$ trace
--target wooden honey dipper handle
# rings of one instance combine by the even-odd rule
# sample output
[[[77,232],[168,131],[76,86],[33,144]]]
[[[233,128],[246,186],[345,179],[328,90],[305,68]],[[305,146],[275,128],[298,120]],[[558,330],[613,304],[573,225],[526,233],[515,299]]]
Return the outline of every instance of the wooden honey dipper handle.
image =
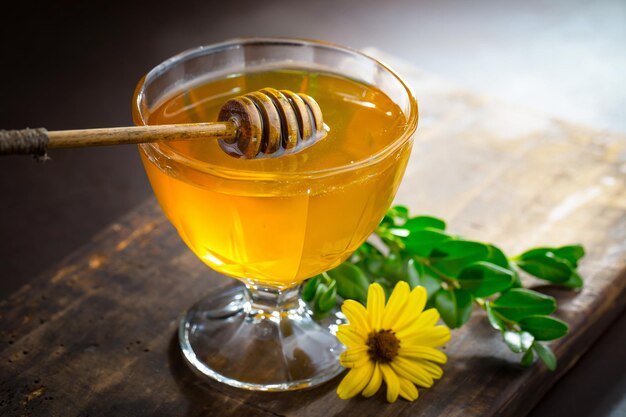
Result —
[[[322,138],[325,134],[321,110],[313,98],[307,95],[268,88],[234,98],[226,102],[220,111],[217,122],[89,129],[54,131],[48,131],[44,128],[15,130],[0,130],[0,155],[17,154],[33,154],[36,158],[46,160],[46,149],[83,147],[124,144],[132,144],[167,141],[206,139],[218,139],[223,150],[233,156],[251,159],[259,157],[280,155],[284,151],[295,150],[313,143]]]
[[[71,130],[55,131],[48,131],[44,128],[0,131],[0,154],[31,154],[45,159],[46,149],[67,148],[74,148],[109,145],[128,144],[134,144],[170,140],[186,140],[210,137],[234,137],[237,133],[237,126],[231,122],[224,123],[206,123],[162,125]]]

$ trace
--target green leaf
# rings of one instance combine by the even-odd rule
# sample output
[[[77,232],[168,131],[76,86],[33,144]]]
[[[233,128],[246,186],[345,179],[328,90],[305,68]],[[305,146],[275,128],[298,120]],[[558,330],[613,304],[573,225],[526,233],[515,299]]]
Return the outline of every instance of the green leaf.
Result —
[[[408,282],[412,289],[417,286],[420,285],[426,288],[428,300],[431,300],[433,297],[441,287],[441,280],[428,268],[412,259],[410,259],[407,265],[408,273],[407,271]]]
[[[533,248],[527,251],[517,257],[521,259],[525,259],[543,255],[556,257],[568,261],[572,267],[577,267],[579,260],[585,255],[585,251],[582,245],[569,245],[556,248],[546,247]]]
[[[353,299],[364,304],[367,298],[367,290],[369,285],[369,281],[361,269],[358,267],[349,263],[344,262],[337,267],[325,273],[330,277],[335,280],[337,284],[336,290],[339,295],[345,299]]]
[[[381,221],[379,225],[386,226],[391,226],[403,224],[408,218],[409,214],[408,208],[404,206],[398,205],[390,208],[385,215]]]
[[[527,259],[532,258],[538,256],[542,256],[546,254],[547,253],[552,252],[553,248],[545,247],[536,247],[538,248],[533,248],[526,251],[516,257],[516,258],[521,259]]]
[[[548,252],[543,255],[523,256],[517,263],[521,269],[532,275],[545,280],[557,283],[565,282],[569,279],[573,272],[572,267],[565,261],[560,258],[554,256],[551,252]]]
[[[532,364],[534,360],[534,356],[533,349],[528,349],[523,356],[521,362],[522,365],[528,367]]]
[[[510,265],[508,259],[501,249],[491,244],[487,244],[488,251],[488,255],[485,257],[484,261],[492,263],[504,268],[510,269]]]
[[[498,298],[491,303],[491,307],[508,319],[514,321],[518,321],[524,318],[535,315],[544,315],[551,314],[556,308],[556,302],[554,298],[537,292],[532,290],[521,288],[513,288],[504,293]]]
[[[469,291],[474,297],[486,297],[510,288],[513,282],[513,273],[509,270],[492,263],[484,262],[480,261],[469,265],[464,268],[458,276],[458,280],[463,288]]]
[[[393,217],[387,214],[385,214],[383,218],[380,222],[378,227],[387,227],[395,225],[395,222]]]
[[[521,280],[518,272],[517,269],[512,269],[513,275],[513,279],[512,288],[521,288],[522,286]]]
[[[523,351],[527,351],[530,350],[535,339],[533,335],[527,332],[521,330],[520,335],[521,343],[521,347]]]
[[[451,328],[457,328],[464,324],[470,317],[472,309],[472,299],[470,293],[463,289],[448,290],[442,289],[435,294],[435,305],[445,323]]]
[[[403,226],[406,230],[413,231],[428,229],[434,229],[444,231],[446,228],[446,223],[441,219],[435,217],[427,216],[416,216],[408,219]]]
[[[553,340],[562,337],[568,333],[569,327],[564,321],[548,316],[530,316],[519,321],[520,328],[532,334],[536,340]]]
[[[408,237],[411,231],[403,227],[391,227],[387,230],[391,235],[399,237],[404,238]],[[387,235],[381,235],[381,238],[385,237],[386,238],[392,238]]]
[[[426,288],[429,300],[434,297],[435,294],[441,289],[442,283],[441,279],[428,267],[424,267],[424,274],[420,278],[420,285]]]
[[[489,321],[493,328],[497,330],[503,330],[507,327],[503,320],[501,315],[492,309],[491,302],[487,301],[485,304],[485,308],[487,315]]]
[[[580,245],[568,245],[557,248],[542,247],[529,250],[518,256],[518,264],[522,269],[531,274],[540,278],[571,288],[580,288],[584,285],[581,277],[575,269],[579,261],[585,254],[584,248]]]
[[[407,252],[412,255],[423,257],[428,257],[435,247],[445,241],[449,240],[450,236],[440,231],[433,229],[426,229],[422,230],[418,230],[411,232],[407,237],[403,239],[405,246]]]
[[[323,313],[328,312],[334,308],[336,304],[337,288],[337,282],[333,281],[316,299],[316,308],[318,312]],[[323,283],[322,286],[326,287]]]
[[[574,267],[578,267],[578,261],[585,255],[585,251],[582,245],[567,245],[554,249],[553,252],[557,257],[567,260]]]
[[[444,232],[446,224],[443,220],[429,216],[418,216],[409,219],[403,224],[399,226],[391,227],[387,230],[393,235],[405,238],[412,232],[423,230],[432,230]]]
[[[378,276],[382,274],[383,267],[385,258],[381,255],[373,255],[363,260],[363,264],[368,272],[374,276]]]
[[[304,286],[302,292],[302,298],[305,302],[309,302],[313,300],[317,290],[317,288],[320,283],[322,279],[322,275],[316,275],[308,280]]]
[[[532,347],[539,357],[544,363],[549,370],[554,371],[557,366],[557,361],[556,357],[550,348],[540,343],[535,342]]]
[[[387,214],[391,215],[393,217],[405,220],[407,220],[409,216],[409,211],[407,207],[402,205],[396,205],[392,207],[391,207]]]
[[[433,268],[453,277],[457,276],[464,267],[470,264],[484,259],[489,253],[489,248],[484,244],[477,242],[464,240],[452,239],[443,242],[437,245],[430,255]]]
[[[433,299],[435,294],[441,289],[441,284],[442,284],[441,280],[432,275],[428,274],[428,268],[425,268],[426,274],[420,278],[420,285],[424,287],[427,291],[427,296],[429,301]]]
[[[424,275],[423,266],[419,264],[413,259],[409,259],[407,263],[407,276],[406,280],[410,287],[412,289],[419,285],[420,285],[420,275]]]
[[[578,288],[582,288],[584,284],[583,280],[579,273],[575,271],[573,271],[570,277],[567,281],[560,283],[559,284],[559,285],[567,287],[576,289]]]
[[[408,260],[405,261],[401,256],[395,253],[390,253],[384,260],[383,262],[381,275],[390,280],[394,284],[401,280],[405,280],[407,275],[407,265]]]
[[[313,309],[315,314],[322,313],[319,308],[318,301],[321,296],[328,290],[328,286],[324,283],[320,283],[316,288],[316,291],[312,301]]]
[[[512,352],[518,353],[522,352],[521,346],[521,342],[519,334],[517,332],[508,330],[503,332],[503,339],[505,343],[509,348]]]
[[[494,245],[488,245],[489,252],[488,256],[484,260],[487,262],[493,263],[499,266],[509,270],[513,274],[513,278],[511,286],[515,288],[522,287],[521,281],[517,270],[511,263],[502,250]]]
[[[507,345],[513,352],[518,353],[525,352],[530,349],[532,345],[534,340],[533,336],[529,333],[525,332],[520,332],[513,330],[508,330],[503,332],[503,339]]]

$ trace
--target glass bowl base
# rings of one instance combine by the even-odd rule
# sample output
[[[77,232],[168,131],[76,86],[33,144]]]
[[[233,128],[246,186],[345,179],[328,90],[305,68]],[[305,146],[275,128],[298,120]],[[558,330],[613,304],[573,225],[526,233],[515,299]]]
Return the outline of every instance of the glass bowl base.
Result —
[[[179,331],[179,340],[185,358],[195,372],[234,387],[258,391],[287,391],[307,388],[322,384],[340,374],[344,369],[339,362],[339,355],[346,349],[335,337],[338,325],[345,323],[345,318],[340,311],[336,311],[324,320],[315,322],[305,304],[299,297],[299,288],[294,288],[283,291],[251,285],[231,288],[203,299],[190,308],[180,322]]]

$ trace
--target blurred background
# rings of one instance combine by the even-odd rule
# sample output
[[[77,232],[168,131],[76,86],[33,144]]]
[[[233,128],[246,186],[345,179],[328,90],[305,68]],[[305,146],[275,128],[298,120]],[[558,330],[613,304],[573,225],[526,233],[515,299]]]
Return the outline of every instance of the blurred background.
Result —
[[[259,1],[125,2],[114,0],[83,1],[15,2],[1,6],[0,129],[46,126],[49,130],[131,125],[130,100],[137,81],[152,67],[183,49],[249,35],[317,38],[358,48],[375,47],[466,89],[509,101],[570,121],[598,128],[626,133],[626,4],[625,0],[601,1],[447,1],[352,1],[344,0],[300,2],[267,0]],[[88,241],[93,235],[152,195],[134,146],[97,149],[53,151],[53,161],[38,165],[30,157],[3,157],[0,164],[0,300]],[[623,351],[626,320],[623,316],[536,408],[532,416],[626,416],[626,366]]]

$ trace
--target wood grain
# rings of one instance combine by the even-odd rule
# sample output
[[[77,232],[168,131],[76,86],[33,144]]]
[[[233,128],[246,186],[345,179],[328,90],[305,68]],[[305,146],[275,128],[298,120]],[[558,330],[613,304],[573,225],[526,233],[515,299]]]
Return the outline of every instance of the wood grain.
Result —
[[[518,356],[508,352],[479,311],[465,328],[455,330],[446,351],[450,359],[443,378],[428,390],[421,390],[418,401],[387,404],[382,391],[372,399],[339,400],[334,393],[338,379],[308,391],[280,394],[249,393],[200,380],[184,365],[175,335],[179,314],[202,296],[234,282],[209,270],[186,248],[152,199],[107,229],[56,268],[0,303],[0,415],[5,416],[361,416],[523,416],[557,379],[570,368],[624,307],[626,284],[626,137],[570,124],[455,88],[447,83],[384,56],[413,84],[420,100],[421,120],[410,164],[397,199],[415,211],[449,218],[452,231],[475,238],[496,242],[512,254],[537,244],[555,245],[580,241],[589,251],[580,268],[587,284],[580,293],[547,287],[541,289],[559,298],[558,316],[571,323],[571,335],[552,344],[560,361],[557,372],[551,373],[538,364],[527,370],[518,365]]]

